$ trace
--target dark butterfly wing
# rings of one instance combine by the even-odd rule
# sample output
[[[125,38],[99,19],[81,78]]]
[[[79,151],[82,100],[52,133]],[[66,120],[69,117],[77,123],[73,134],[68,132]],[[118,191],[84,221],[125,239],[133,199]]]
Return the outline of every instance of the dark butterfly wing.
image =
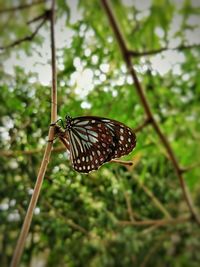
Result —
[[[111,132],[113,136],[113,141],[115,145],[114,148],[113,153],[114,154],[110,155],[111,159],[118,158],[125,155],[129,154],[133,149],[136,145],[136,136],[132,129],[120,122],[114,120],[108,119],[102,119],[102,120],[106,125],[106,126]]]
[[[72,129],[68,130],[68,134],[70,145],[70,153],[72,164],[75,170],[79,172],[87,173],[93,170],[97,170],[102,164],[111,160],[111,159],[118,158],[126,154],[129,154],[135,146],[136,142],[135,135],[130,128],[121,123],[117,121],[99,117],[91,116],[86,116],[84,117],[79,117],[72,119],[71,123]]]
[[[73,167],[76,171],[80,172],[87,173],[93,170],[97,170],[104,162],[106,162],[108,157],[112,151],[111,145],[113,141],[112,135],[109,129],[102,123],[96,120],[85,117],[77,118],[72,120],[72,128],[68,132],[69,139],[70,145],[70,155]]]

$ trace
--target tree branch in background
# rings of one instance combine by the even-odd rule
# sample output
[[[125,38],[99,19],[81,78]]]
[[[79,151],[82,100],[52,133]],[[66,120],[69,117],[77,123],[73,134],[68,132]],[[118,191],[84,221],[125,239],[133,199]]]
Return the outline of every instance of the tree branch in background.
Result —
[[[51,15],[51,10],[49,10],[47,9],[46,11],[36,17],[35,17],[27,22],[28,25],[30,25],[30,24],[35,22],[44,18],[49,19]]]
[[[154,205],[160,210],[167,219],[172,219],[172,217],[170,213],[168,211],[160,201],[153,193],[152,191],[147,188],[149,187],[147,187],[142,183],[143,182],[138,179],[140,178],[135,176],[137,175],[134,175],[134,179],[137,183],[138,185],[146,194],[151,200]]]
[[[54,211],[56,213],[56,217],[57,217],[61,218],[64,222],[72,228],[79,231],[88,236],[89,236],[89,232],[84,228],[78,224],[74,222],[75,221],[69,218],[68,220],[64,215],[62,215],[60,211],[53,206],[47,201],[45,200],[44,206],[45,204],[49,209]]]
[[[33,193],[29,205],[24,221],[18,240],[15,249],[14,253],[12,258],[11,267],[17,267],[19,264],[25,245],[26,238],[28,234],[32,220],[34,210],[36,206],[39,196],[45,174],[50,157],[53,144],[53,141],[52,141],[47,144],[43,158],[35,185]],[[52,66],[52,75],[51,104],[51,124],[57,120],[57,93],[56,74],[56,70],[55,47],[54,30],[55,16],[55,0],[52,0],[51,15],[50,21],[51,27],[51,44]],[[54,127],[50,127],[48,136],[49,140],[55,140],[54,139],[54,133],[55,135]]]
[[[7,151],[5,150],[0,151],[0,156],[7,157],[15,157],[19,155],[31,155],[29,156],[36,154],[41,153],[43,152],[44,154],[45,149],[43,148],[35,148],[37,149],[25,150],[14,150],[16,151],[8,150]],[[66,149],[62,146],[57,146],[59,147],[54,147],[51,151],[56,153],[64,151]]]
[[[181,45],[173,48],[165,47],[153,50],[146,51],[140,52],[135,51],[131,50],[128,50],[128,54],[131,56],[135,57],[146,56],[153,55],[166,51],[171,51],[169,50],[173,51],[176,50],[180,51],[196,48],[200,48],[200,44],[194,44],[190,45]]]
[[[118,159],[113,159],[109,162],[116,163],[126,166],[132,166],[133,164],[133,162],[131,161],[125,161]]]
[[[198,167],[200,167],[200,162],[196,162],[188,166],[184,167],[181,168],[182,173],[185,173],[194,169]]]
[[[24,42],[29,41],[29,42],[32,41],[39,31],[42,26],[43,26],[47,19],[47,17],[43,15],[44,18],[43,19],[36,28],[34,32],[31,33],[31,34],[24,37],[13,42],[9,44],[4,46],[0,46],[0,50],[3,50],[11,48],[20,44]]]
[[[190,220],[190,216],[183,216],[185,217],[180,217],[173,219],[162,219],[152,220],[134,221],[120,221],[117,223],[121,226],[131,226],[129,225],[136,226],[145,226],[149,225],[164,226],[169,225],[182,223],[191,221]]]
[[[135,71],[134,67],[131,60],[131,56],[118,26],[117,21],[111,9],[110,5],[107,0],[101,0],[102,5],[105,11],[110,23],[110,25],[114,33],[122,54],[128,70],[133,80],[134,87],[139,97],[140,97],[141,103],[148,118],[151,122],[151,124],[156,132],[165,148],[172,163],[174,167],[177,177],[178,177],[183,194],[183,196],[191,213],[192,216],[199,225],[200,223],[200,219],[196,211],[184,180],[181,169],[173,151],[165,135],[163,134],[159,125],[155,119],[149,103],[145,95],[144,91]]]
[[[151,122],[150,118],[146,118],[143,123],[142,123],[134,129],[134,131],[135,133],[140,131],[151,123]]]
[[[46,2],[49,0],[39,0],[37,1],[36,1],[29,3],[16,6],[10,7],[11,8],[0,9],[0,14],[3,13],[12,12],[21,11],[21,10],[33,7],[34,5],[38,5]]]
[[[131,203],[130,197],[128,192],[126,191],[125,190],[124,195],[126,202],[127,210],[129,217],[130,221],[135,221],[134,214]]]

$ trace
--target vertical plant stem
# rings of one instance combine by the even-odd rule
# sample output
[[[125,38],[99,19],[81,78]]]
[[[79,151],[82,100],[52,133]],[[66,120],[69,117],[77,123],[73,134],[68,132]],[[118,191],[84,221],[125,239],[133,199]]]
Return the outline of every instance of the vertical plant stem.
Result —
[[[30,201],[29,205],[24,221],[14,252],[11,263],[10,267],[17,267],[19,264],[25,245],[26,238],[28,234],[30,227],[33,215],[33,213],[37,203],[44,177],[50,157],[52,148],[53,146],[53,142],[48,142],[46,147],[41,165],[38,174],[32,197]],[[55,122],[57,118],[57,96],[56,73],[56,64],[55,51],[54,28],[55,4],[55,0],[52,0],[51,15],[50,19],[51,29],[51,39],[52,73],[52,79],[51,100],[52,98],[51,105],[51,122]],[[54,127],[50,127],[48,136],[49,140],[53,140],[54,136]]]
[[[52,79],[52,83],[51,98],[52,102],[51,107],[51,123],[54,123],[57,119],[57,80],[56,65],[56,61],[55,36],[54,26],[55,22],[55,1],[57,0],[52,0],[52,4],[50,21],[51,35],[50,33],[51,39],[51,55]],[[48,139],[51,140],[53,139]]]
[[[199,225],[200,223],[200,219],[196,211],[184,180],[182,173],[182,169],[181,169],[173,151],[166,137],[162,132],[159,125],[155,119],[148,101],[146,97],[142,86],[138,78],[132,63],[131,56],[122,34],[117,23],[117,21],[107,0],[101,0],[102,5],[106,13],[115,36],[118,43],[121,51],[128,70],[133,80],[135,88],[139,97],[140,97],[141,103],[144,109],[147,116],[147,120],[150,122],[165,148],[172,163],[179,181],[183,194],[183,196],[192,216]]]

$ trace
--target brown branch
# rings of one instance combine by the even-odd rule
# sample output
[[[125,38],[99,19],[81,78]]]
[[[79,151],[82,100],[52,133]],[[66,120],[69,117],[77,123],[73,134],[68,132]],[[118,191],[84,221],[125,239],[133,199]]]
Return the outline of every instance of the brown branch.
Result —
[[[9,8],[1,9],[0,12],[1,13],[13,12],[20,11],[24,9],[30,8],[34,6],[34,5],[38,5],[46,2],[48,0],[39,0],[31,3],[14,6]]]
[[[146,118],[143,123],[136,127],[134,130],[135,133],[140,131],[152,122],[151,121],[149,118]]]
[[[37,154],[43,152],[44,154],[45,149],[43,148],[38,148],[34,149],[28,150],[21,151],[23,150],[17,150],[13,151],[9,150],[8,151],[4,150],[0,151],[0,156],[7,157],[15,157],[19,155],[30,155]],[[60,146],[52,148],[52,152],[56,152],[55,153],[64,151],[66,149],[62,146]]]
[[[140,52],[135,51],[131,50],[128,50],[128,54],[131,56],[136,57],[145,56],[154,55],[162,52],[171,50],[172,51],[177,50],[181,51],[189,49],[198,48],[200,47],[200,44],[192,44],[190,45],[182,45],[172,48],[167,47],[163,47],[158,49],[146,51]]]
[[[164,226],[168,225],[184,223],[185,222],[189,222],[191,218],[189,217],[191,216],[187,216],[183,217],[179,217],[174,219],[162,219],[154,220],[148,219],[150,220],[136,221],[120,221],[117,223],[121,226],[146,226],[151,225],[160,226]]]
[[[56,217],[58,217],[65,221],[65,223],[69,225],[72,228],[79,231],[88,236],[89,236],[89,232],[84,228],[78,224],[76,223],[71,219],[66,219],[66,217],[61,214],[58,210],[59,209],[55,209],[55,207],[54,207],[47,201],[45,201],[45,205],[56,213]]]
[[[26,23],[29,25],[39,20],[46,18],[46,19],[50,19],[51,14],[51,10],[46,10],[46,11],[39,15],[33,18]]]
[[[46,15],[44,18],[36,28],[34,32],[31,33],[31,34],[17,40],[11,43],[4,46],[0,46],[0,50],[3,50],[11,48],[20,44],[24,42],[29,41],[29,42],[32,41],[39,31],[42,26],[43,26],[46,21],[47,17],[46,19]]]
[[[139,267],[146,267],[147,265],[147,264],[152,257],[155,252],[162,247],[163,244],[165,239],[172,237],[169,235],[171,234],[167,232],[166,234],[166,231],[163,235],[159,236],[159,239],[157,240],[156,241],[150,248],[146,254],[145,254],[143,259],[142,262]]]
[[[155,119],[152,111],[141,84],[138,78],[132,63],[130,54],[119,28],[115,17],[107,0],[101,0],[102,5],[106,13],[115,36],[118,43],[124,60],[127,66],[127,68],[134,82],[134,86],[141,101],[141,103],[144,109],[148,119],[150,120],[153,127],[160,139],[165,148],[174,167],[177,176],[179,180],[183,195],[191,214],[197,223],[200,224],[200,219],[196,212],[195,208],[193,205],[192,200],[189,193],[183,177],[182,172],[174,153],[167,139],[161,130],[159,125]]]
[[[184,173],[192,170],[200,166],[200,162],[196,162],[188,166],[184,167],[181,168],[182,173]]]
[[[15,249],[14,253],[12,258],[11,267],[17,267],[19,264],[25,245],[26,238],[28,234],[30,227],[33,215],[34,210],[36,206],[39,196],[45,174],[50,157],[53,144],[53,141],[52,142],[48,142],[38,174],[34,189],[25,218]],[[56,121],[57,117],[57,107],[56,103],[57,99],[56,70],[55,50],[54,29],[54,20],[55,4],[55,0],[52,0],[52,15],[50,20],[51,26],[51,39],[52,45],[51,43],[52,65],[52,83],[51,96],[52,100],[51,117],[51,121],[52,123]],[[54,127],[50,127],[48,136],[49,140],[54,140]]]
[[[132,166],[133,164],[133,162],[131,161],[126,161],[118,159],[113,159],[109,162],[113,163],[117,163],[125,166]]]
[[[126,201],[127,209],[129,215],[130,221],[135,221],[134,214],[131,203],[130,197],[127,191],[126,192],[125,190],[124,195]]]
[[[134,175],[134,180],[136,181],[140,188],[142,188],[142,189],[146,194],[152,201],[157,208],[163,213],[166,218],[171,219],[172,219],[172,217],[170,213],[168,211],[160,201],[153,193],[153,192],[140,181],[138,177],[136,179],[136,175]]]

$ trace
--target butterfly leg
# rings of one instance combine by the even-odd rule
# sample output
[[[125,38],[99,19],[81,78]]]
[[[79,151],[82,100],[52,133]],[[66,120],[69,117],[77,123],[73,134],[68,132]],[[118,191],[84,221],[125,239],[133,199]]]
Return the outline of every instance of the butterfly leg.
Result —
[[[63,128],[65,128],[64,124],[62,119],[58,119],[57,121],[50,124],[50,127],[53,127],[54,126],[60,121]]]

